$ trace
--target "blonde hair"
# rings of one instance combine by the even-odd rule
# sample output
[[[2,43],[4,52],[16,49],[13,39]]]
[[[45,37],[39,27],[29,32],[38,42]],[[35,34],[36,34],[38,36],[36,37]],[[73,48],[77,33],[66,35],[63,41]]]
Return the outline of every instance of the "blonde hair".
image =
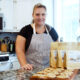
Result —
[[[43,9],[47,10],[45,5],[44,5],[40,3],[39,3],[35,5],[33,9],[33,15],[34,13],[36,8],[45,8]],[[34,20],[32,20],[32,23],[34,23]]]
[[[33,9],[33,15],[35,10],[37,8],[44,8],[46,11],[46,6],[40,3],[39,3],[35,5]]]

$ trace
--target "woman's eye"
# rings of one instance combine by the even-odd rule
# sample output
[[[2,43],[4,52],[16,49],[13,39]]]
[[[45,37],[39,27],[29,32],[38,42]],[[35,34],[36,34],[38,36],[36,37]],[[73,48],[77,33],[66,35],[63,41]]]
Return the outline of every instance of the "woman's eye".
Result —
[[[41,14],[36,14],[36,16],[39,16]]]
[[[36,16],[41,16],[39,15],[44,16],[47,14],[36,14]]]
[[[47,14],[42,14],[42,16],[45,16]]]

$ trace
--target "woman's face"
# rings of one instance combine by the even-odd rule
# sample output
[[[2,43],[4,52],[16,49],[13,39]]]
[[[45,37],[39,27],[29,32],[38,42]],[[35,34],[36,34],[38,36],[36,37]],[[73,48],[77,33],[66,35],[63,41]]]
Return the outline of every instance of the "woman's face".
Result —
[[[39,26],[41,26],[45,24],[46,15],[46,11],[45,8],[37,8],[34,10],[33,17],[34,23],[38,25]]]

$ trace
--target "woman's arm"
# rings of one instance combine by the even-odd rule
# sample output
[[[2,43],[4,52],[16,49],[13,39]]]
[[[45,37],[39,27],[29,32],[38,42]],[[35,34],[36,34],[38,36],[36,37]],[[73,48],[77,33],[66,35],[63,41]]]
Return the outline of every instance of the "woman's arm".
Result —
[[[19,35],[18,34],[16,41],[16,53],[20,64],[22,68],[23,67],[26,69],[31,70],[32,69],[32,65],[28,64],[26,60],[25,49],[26,39],[23,37]]]

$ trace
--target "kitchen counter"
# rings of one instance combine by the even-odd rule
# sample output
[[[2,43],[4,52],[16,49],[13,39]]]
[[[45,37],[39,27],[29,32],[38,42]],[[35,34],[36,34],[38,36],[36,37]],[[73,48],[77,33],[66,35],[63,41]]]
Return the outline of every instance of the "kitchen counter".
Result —
[[[28,80],[27,78],[27,74],[28,76],[29,74],[28,75],[29,71],[23,71],[20,69],[18,70],[14,70],[8,71],[0,72],[0,80]],[[80,80],[80,70],[74,79],[75,80]],[[35,73],[39,71],[40,70],[35,69]],[[33,76],[33,73],[32,74]]]
[[[13,70],[0,72],[0,80],[28,80],[28,78],[27,78],[30,74],[29,73],[31,73],[31,75],[32,75],[40,70],[36,68],[34,69],[34,73],[31,71],[24,71],[20,69],[16,70]]]

